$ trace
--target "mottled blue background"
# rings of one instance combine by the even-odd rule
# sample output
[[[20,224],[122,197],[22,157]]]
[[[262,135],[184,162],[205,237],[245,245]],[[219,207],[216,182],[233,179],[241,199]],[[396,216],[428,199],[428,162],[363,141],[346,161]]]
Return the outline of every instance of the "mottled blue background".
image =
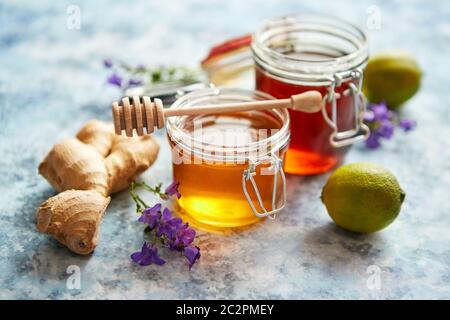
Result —
[[[3,1],[0,6],[0,298],[43,299],[166,298],[344,298],[367,299],[394,298],[450,298],[450,143],[449,80],[450,6],[446,1],[107,1]],[[142,269],[130,263],[129,254],[141,245],[142,228],[135,220],[132,204],[126,192],[115,196],[102,225],[100,245],[92,256],[81,257],[71,253],[48,237],[36,232],[34,212],[40,203],[55,193],[46,181],[37,174],[37,165],[56,141],[73,135],[86,120],[93,118],[110,119],[109,104],[120,93],[104,84],[107,73],[102,67],[101,60],[109,57],[133,63],[196,64],[217,41],[253,30],[262,19],[279,14],[310,11],[334,14],[365,27],[368,6],[374,4],[380,6],[382,21],[381,30],[368,30],[372,52],[390,48],[400,48],[412,52],[418,59],[424,71],[422,91],[404,107],[404,115],[418,120],[418,129],[407,135],[400,132],[379,151],[367,151],[361,146],[354,146],[346,161],[371,161],[385,165],[396,174],[407,195],[401,214],[394,224],[380,233],[365,236],[348,233],[334,226],[318,198],[327,175],[312,177],[288,177],[288,208],[275,222],[265,221],[245,232],[233,232],[227,235],[201,232],[198,242],[204,252],[200,262],[189,273],[184,259],[164,253],[169,262],[163,268],[152,266]],[[162,149],[158,162],[143,177],[150,183],[170,180],[169,154],[162,133],[158,133]],[[66,29],[67,8],[72,3],[81,8],[81,30]],[[78,265],[81,269],[81,290],[71,290],[66,287],[68,265]],[[366,286],[369,265],[377,265],[381,269],[380,288],[372,291]]]

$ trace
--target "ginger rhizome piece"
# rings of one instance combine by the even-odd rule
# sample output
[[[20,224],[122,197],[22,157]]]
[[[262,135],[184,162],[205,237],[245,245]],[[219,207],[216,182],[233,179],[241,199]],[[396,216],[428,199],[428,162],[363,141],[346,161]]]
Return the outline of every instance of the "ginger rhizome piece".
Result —
[[[37,227],[39,231],[49,234],[73,251],[79,254],[90,254],[97,246],[98,231],[102,217],[110,200],[109,195],[127,188],[133,179],[140,173],[146,170],[157,158],[159,147],[152,137],[148,136],[130,138],[122,136],[115,135],[112,125],[96,120],[92,120],[81,129],[75,138],[66,139],[55,145],[39,166],[39,173],[46,178],[53,187],[61,193],[42,203],[37,212]]]
[[[49,199],[41,204],[38,213],[37,227],[39,231],[53,235],[54,238],[65,245],[71,250],[80,254],[88,254],[97,246],[99,226],[106,209],[110,201],[110,197],[106,197],[98,192],[91,190],[67,190]]]

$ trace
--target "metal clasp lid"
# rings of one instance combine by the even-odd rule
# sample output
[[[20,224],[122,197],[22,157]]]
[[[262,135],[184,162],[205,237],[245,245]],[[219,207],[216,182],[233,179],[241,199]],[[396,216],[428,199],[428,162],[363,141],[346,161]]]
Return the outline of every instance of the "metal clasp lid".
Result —
[[[268,217],[271,219],[275,219],[277,213],[284,208],[286,201],[286,180],[282,165],[282,160],[272,153],[270,156],[257,161],[247,158],[249,164],[248,169],[243,171],[242,184],[243,191],[248,202],[254,214],[259,218]],[[254,178],[258,164],[267,163],[268,160],[270,163],[274,178],[273,179],[272,206],[271,210],[269,211],[265,208],[259,189]],[[247,181],[251,182],[253,188],[258,201],[259,206],[262,212],[258,212],[254,205],[247,188]],[[278,175],[280,175],[282,180],[282,203],[278,208],[276,207],[277,197],[277,189]]]
[[[344,131],[339,131],[337,125],[337,99],[340,95],[334,91],[335,89],[342,84],[342,77],[336,74],[335,74],[331,80],[331,84],[323,100],[322,113],[324,118],[328,125],[332,128],[333,132],[330,136],[330,143],[332,146],[337,148],[347,146],[356,142],[365,140],[369,137],[370,129],[363,122],[364,114],[366,110],[366,104],[364,96],[361,91],[363,79],[363,71],[359,68],[351,72],[350,76],[357,83],[350,82],[348,85],[349,88],[342,93],[345,95],[351,95],[353,98],[355,121],[355,127],[352,129]],[[331,103],[331,120],[329,117],[326,107],[327,103]]]

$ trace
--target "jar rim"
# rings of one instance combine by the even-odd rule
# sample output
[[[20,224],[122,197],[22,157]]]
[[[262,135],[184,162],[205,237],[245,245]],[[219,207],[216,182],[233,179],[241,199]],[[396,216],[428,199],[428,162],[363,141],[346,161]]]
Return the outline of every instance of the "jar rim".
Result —
[[[264,147],[269,147],[270,150],[277,150],[281,149],[288,144],[290,137],[290,133],[289,129],[290,123],[289,112],[285,109],[273,109],[265,111],[274,113],[280,120],[281,126],[277,132],[263,139],[237,146],[226,146],[215,144],[205,144],[203,140],[197,139],[180,128],[180,123],[185,116],[171,117],[167,119],[167,133],[170,139],[175,141],[182,148],[196,155],[204,157],[209,160],[230,161],[252,157],[252,160],[257,160],[251,155],[266,156],[258,152]],[[170,108],[179,108],[188,107],[196,104],[201,100],[204,104],[210,98],[224,97],[233,98],[236,102],[241,101],[264,100],[275,99],[274,97],[261,91],[232,88],[214,88],[201,89],[181,96],[172,104]],[[213,155],[204,152],[205,146],[215,148],[218,155]]]
[[[353,70],[365,66],[369,57],[368,42],[365,33],[358,27],[342,19],[327,15],[309,14],[290,14],[269,19],[259,27],[253,35],[251,48],[256,65],[273,75],[292,81],[309,82],[330,82],[336,74],[345,79],[350,77]],[[319,60],[297,55],[289,55],[273,48],[267,43],[275,39],[288,41],[287,45],[294,46],[292,41],[297,40],[292,34],[303,32],[302,39],[304,47],[309,37],[312,42],[313,35],[325,37],[336,42],[334,46],[328,42],[322,45],[323,50],[340,54]],[[310,45],[319,47],[317,38],[315,43]],[[338,42],[341,46],[348,45],[345,49],[338,47]]]

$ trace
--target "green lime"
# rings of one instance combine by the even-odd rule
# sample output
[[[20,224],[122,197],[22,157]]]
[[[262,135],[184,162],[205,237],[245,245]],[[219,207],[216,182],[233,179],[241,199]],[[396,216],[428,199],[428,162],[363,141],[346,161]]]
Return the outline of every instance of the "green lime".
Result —
[[[399,52],[386,52],[374,56],[369,59],[367,66],[364,72],[364,78],[363,89],[368,100],[374,103],[386,102],[389,109],[396,109],[413,96],[419,90],[422,73],[415,59],[411,56],[405,53]]]
[[[395,176],[388,170],[381,166],[369,163],[362,162],[345,165],[336,170],[329,178],[322,191],[321,199],[325,205],[330,216],[336,224],[345,229],[352,231],[364,233],[369,233],[378,231],[386,227],[393,222],[398,215],[406,194],[401,188]]]

